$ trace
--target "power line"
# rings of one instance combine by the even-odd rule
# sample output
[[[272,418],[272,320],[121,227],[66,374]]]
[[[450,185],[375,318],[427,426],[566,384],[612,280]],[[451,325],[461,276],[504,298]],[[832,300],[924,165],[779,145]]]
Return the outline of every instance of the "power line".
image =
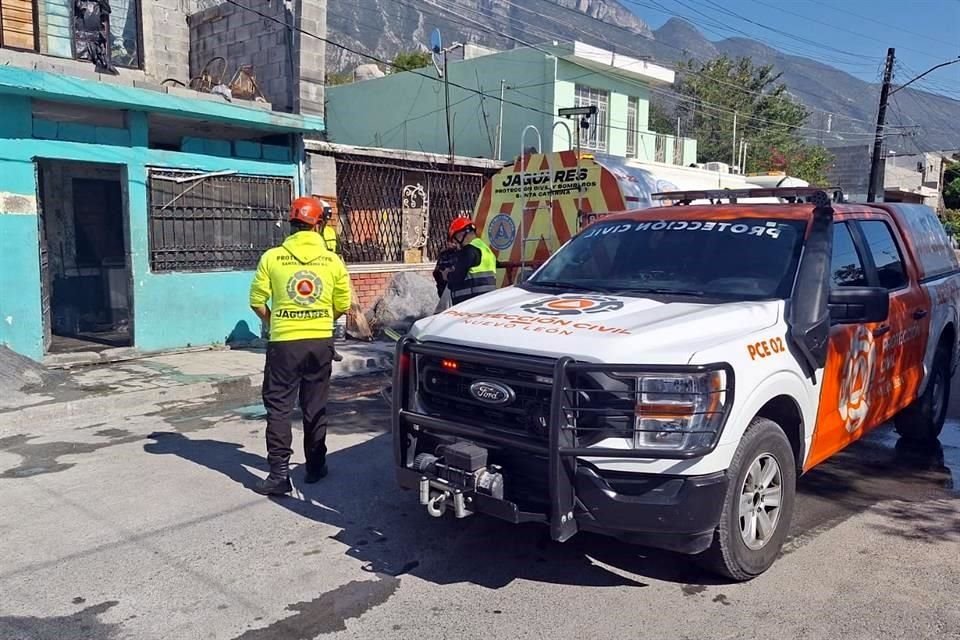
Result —
[[[837,48],[825,43],[819,42],[795,35],[783,30],[765,24],[722,6],[711,0],[704,0],[707,4],[715,8],[715,10],[767,31],[798,42],[816,47],[819,49],[826,49],[854,59],[860,60],[866,58],[861,54],[852,52]],[[684,0],[672,0],[680,4],[689,7]],[[749,37],[752,35],[738,30]],[[697,0],[692,0],[697,4],[702,4]]]
[[[788,10],[777,4],[766,2],[762,0],[751,0],[755,3],[785,14],[800,18],[809,22],[821,25],[838,32],[848,35],[853,35],[857,37],[886,45],[884,41],[874,36],[852,30],[846,25],[842,26],[812,17],[810,15]],[[899,48],[932,58],[942,58],[942,55],[936,54],[907,47],[902,46],[897,48]]]
[[[235,0],[225,0],[230,4],[288,28],[331,45],[360,57],[369,59],[385,66],[404,71],[392,62],[384,60],[378,56],[347,46],[301,28],[287,23],[275,17],[264,13]],[[555,113],[500,97],[494,94],[490,94],[450,81],[450,85],[474,95],[489,97],[500,102],[525,110],[548,116],[555,117]],[[440,79],[417,70],[409,70],[406,72],[440,83]],[[787,128],[798,129],[809,129],[808,127],[767,121]],[[626,131],[633,131],[626,127],[621,127],[608,123],[610,129]],[[765,119],[754,117],[750,119],[762,121]]]
[[[466,17],[462,17],[470,26],[482,29],[493,34],[498,34],[522,45],[549,55],[555,55],[555,52],[506,34],[501,34],[491,27]],[[752,91],[729,82],[713,78],[707,75],[703,71],[689,70],[682,70],[678,73],[686,73],[703,76],[719,83],[750,95],[765,96],[771,95],[758,91]],[[624,79],[629,83],[660,94],[676,99],[690,99],[675,92],[669,93],[631,79]],[[779,126],[791,127],[800,130],[820,131],[806,125],[796,125],[750,116],[753,120],[762,121]],[[727,114],[732,114],[734,110],[699,100],[699,104],[708,105]],[[421,3],[434,8],[446,11],[451,10],[436,4],[430,0],[416,0]],[[580,78],[592,75],[603,75],[599,72],[591,70],[584,74]],[[525,85],[528,87],[552,84],[554,80],[536,85]],[[848,135],[864,135],[864,132],[847,132]],[[409,7],[405,0],[394,0]],[[808,109],[808,111],[820,111],[824,113],[828,112],[816,109]],[[866,124],[873,124],[865,120],[858,121]],[[532,96],[518,92],[534,100]],[[833,132],[844,136],[845,132]],[[858,120],[853,118],[846,118],[852,121]],[[507,0],[503,0],[509,4],[514,4]],[[530,12],[539,15],[531,10],[525,9]],[[516,86],[511,89],[521,88]]]
[[[925,40],[938,42],[953,47],[957,46],[956,42],[948,42],[931,37],[929,33],[924,33],[912,31],[908,29],[901,24],[894,25],[857,13],[841,8],[836,0],[830,3],[827,3],[820,0],[807,0],[810,2],[827,8],[831,10],[846,14],[864,21],[871,22],[894,30],[900,32],[917,36]]]
[[[441,6],[427,0],[414,0],[421,4],[434,8],[445,13],[428,12],[464,26],[479,28],[498,36],[551,55],[553,53],[509,34],[502,33],[486,24],[456,14],[453,8]],[[549,31],[541,27],[527,24],[526,29],[547,38],[564,40],[566,36]],[[649,36],[633,32],[617,27],[633,36],[648,40],[665,47],[674,49],[686,55],[688,53],[680,47],[660,42]],[[518,4],[510,0],[500,0],[508,5],[542,19],[553,20],[553,18]],[[711,78],[721,84],[743,93],[755,95],[769,95],[758,91],[751,91],[733,83]],[[590,19],[606,26],[611,26],[604,21],[568,8],[562,7],[568,11]],[[480,12],[464,7],[456,7],[457,12],[465,10],[484,18],[490,17]],[[682,69],[676,72],[682,74],[705,75],[702,71]],[[799,89],[792,89],[793,92],[819,97],[816,93]],[[871,121],[845,117],[852,122],[858,122],[873,126]],[[620,51],[643,58],[648,57],[627,49]],[[575,30],[581,33],[595,37],[603,37],[580,29]],[[690,55],[690,59],[703,65],[705,61]],[[832,113],[821,109],[808,108],[811,112]],[[393,0],[398,3],[412,8],[410,4],[402,0]],[[558,24],[569,30],[569,25]]]
[[[655,0],[649,0],[652,4],[638,0],[621,0],[624,2],[633,5],[646,8],[668,16],[681,18],[693,25],[724,38],[729,38],[731,33],[738,34],[753,40],[761,42],[781,53],[786,53],[808,58],[829,65],[857,68],[873,68],[872,64],[849,62],[827,57],[817,53],[823,47],[817,46],[813,53],[807,49],[800,49],[784,44],[773,45],[754,35],[723,23],[712,17],[707,17],[713,24],[722,25],[719,32],[715,29],[708,28],[698,19],[674,10],[669,9]],[[856,54],[857,59],[868,59],[861,55]]]

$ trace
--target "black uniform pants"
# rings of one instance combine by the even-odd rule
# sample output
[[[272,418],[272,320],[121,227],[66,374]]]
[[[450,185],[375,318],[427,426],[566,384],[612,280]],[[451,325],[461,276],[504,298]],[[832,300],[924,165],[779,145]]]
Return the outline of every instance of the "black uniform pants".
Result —
[[[298,395],[303,418],[304,452],[308,469],[318,469],[324,465],[326,454],[327,405],[332,368],[333,338],[272,342],[268,344],[262,392],[264,405],[267,412],[266,442],[269,462],[272,468],[277,463],[288,461],[292,453],[292,440],[291,417]]]

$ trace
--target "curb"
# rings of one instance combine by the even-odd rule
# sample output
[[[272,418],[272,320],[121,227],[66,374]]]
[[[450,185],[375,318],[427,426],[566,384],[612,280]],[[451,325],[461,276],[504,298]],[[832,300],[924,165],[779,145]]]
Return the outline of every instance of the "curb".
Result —
[[[0,414],[0,436],[23,432],[34,433],[44,432],[68,422],[107,420],[118,415],[127,416],[141,416],[155,412],[159,404],[193,401],[202,401],[210,403],[231,402],[259,402],[263,375],[259,372],[253,374],[226,378],[215,381],[191,383],[173,387],[166,387],[93,396],[64,402],[55,402],[30,406]],[[354,356],[334,364],[333,379],[343,378],[389,371],[392,365],[388,354],[378,354],[374,357]]]

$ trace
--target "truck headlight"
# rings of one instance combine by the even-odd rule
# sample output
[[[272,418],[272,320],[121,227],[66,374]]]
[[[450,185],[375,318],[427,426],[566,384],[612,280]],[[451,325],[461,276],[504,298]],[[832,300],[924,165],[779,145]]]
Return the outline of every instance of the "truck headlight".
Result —
[[[657,449],[674,451],[695,450],[712,446],[722,429],[731,395],[727,384],[732,382],[724,370],[712,370],[694,373],[635,375],[636,384],[633,439],[633,447],[640,449]]]

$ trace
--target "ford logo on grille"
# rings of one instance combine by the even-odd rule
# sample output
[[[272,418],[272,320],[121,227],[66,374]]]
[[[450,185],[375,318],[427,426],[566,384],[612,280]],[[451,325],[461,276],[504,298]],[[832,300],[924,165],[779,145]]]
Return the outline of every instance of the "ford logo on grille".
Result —
[[[477,400],[484,403],[496,405],[503,405],[508,404],[515,399],[515,392],[509,387],[496,382],[478,381],[472,384],[469,389],[472,396]]]

